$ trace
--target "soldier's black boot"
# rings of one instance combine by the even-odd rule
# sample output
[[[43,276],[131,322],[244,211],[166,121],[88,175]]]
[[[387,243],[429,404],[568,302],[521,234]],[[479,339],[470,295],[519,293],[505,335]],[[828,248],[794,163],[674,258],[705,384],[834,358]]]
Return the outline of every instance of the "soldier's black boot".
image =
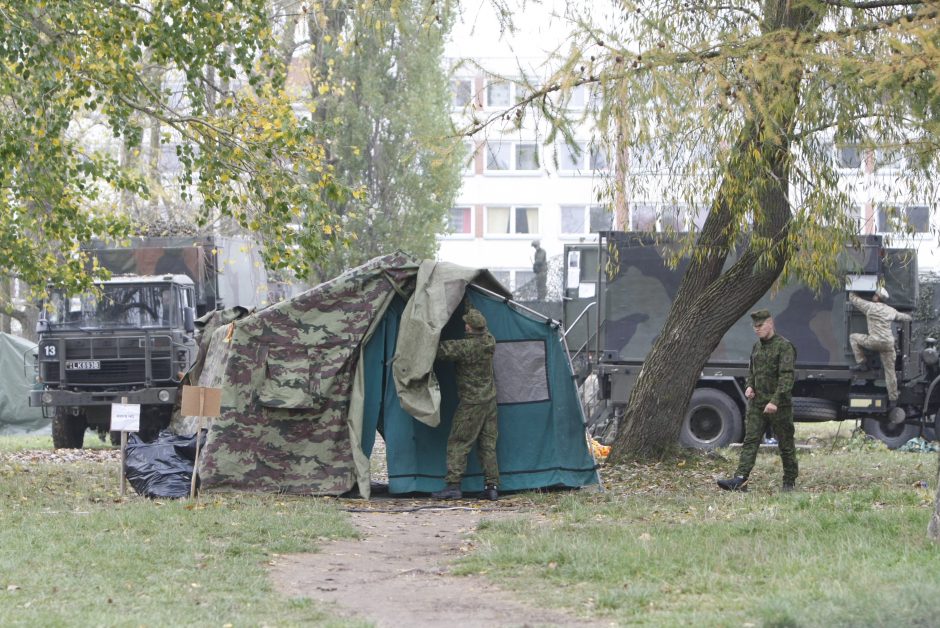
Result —
[[[850,366],[850,371],[854,373],[858,373],[866,371],[867,369],[866,363],[862,362],[863,363],[857,363]]]
[[[498,491],[496,486],[492,484],[486,484],[481,495],[482,499],[493,501],[498,500]]]
[[[782,492],[793,492],[795,489],[795,482],[791,480],[784,480],[782,487]]]
[[[431,497],[434,499],[448,500],[453,499],[462,499],[462,492],[459,484],[448,484],[444,489],[431,493]]]
[[[742,476],[734,476],[733,478],[718,480],[717,483],[721,490],[747,492],[747,479]]]

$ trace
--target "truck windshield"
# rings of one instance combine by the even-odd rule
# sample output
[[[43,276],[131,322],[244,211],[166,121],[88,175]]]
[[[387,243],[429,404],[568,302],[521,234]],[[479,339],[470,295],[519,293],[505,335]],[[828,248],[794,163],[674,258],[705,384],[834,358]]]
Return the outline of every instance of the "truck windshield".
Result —
[[[157,284],[136,285],[130,284],[106,284],[101,286],[100,294],[89,293],[70,296],[60,292],[53,292],[45,312],[46,322],[52,327],[165,327],[174,325],[181,319],[179,297],[173,286]]]

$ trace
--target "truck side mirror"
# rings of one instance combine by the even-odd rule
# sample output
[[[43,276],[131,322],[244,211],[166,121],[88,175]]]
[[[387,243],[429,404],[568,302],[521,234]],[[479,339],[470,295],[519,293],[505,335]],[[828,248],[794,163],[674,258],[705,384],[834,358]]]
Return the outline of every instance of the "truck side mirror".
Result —
[[[184,329],[186,332],[193,333],[195,329],[195,313],[194,308],[190,307],[183,307],[184,322],[183,320]]]

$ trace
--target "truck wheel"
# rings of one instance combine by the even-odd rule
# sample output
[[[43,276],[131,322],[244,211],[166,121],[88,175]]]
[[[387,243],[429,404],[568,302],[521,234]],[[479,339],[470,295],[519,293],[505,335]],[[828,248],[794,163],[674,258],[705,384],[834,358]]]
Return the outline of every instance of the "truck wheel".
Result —
[[[53,444],[55,449],[81,449],[83,445],[84,435],[87,428],[87,421],[84,414],[80,414],[76,416],[69,413],[66,407],[57,407],[52,422],[52,432]]]
[[[917,426],[902,424],[896,425],[886,421],[880,421],[876,419],[869,418],[862,421],[862,428],[865,433],[884,442],[889,449],[896,449],[918,435],[920,430]]]
[[[836,420],[838,416],[839,403],[825,399],[809,397],[793,397],[792,401],[794,421],[800,421],[811,422],[815,421],[822,422]]]
[[[743,429],[740,410],[732,398],[720,390],[708,388],[698,388],[693,392],[688,409],[681,428],[679,441],[682,446],[691,448],[710,449],[725,447],[741,439]]]

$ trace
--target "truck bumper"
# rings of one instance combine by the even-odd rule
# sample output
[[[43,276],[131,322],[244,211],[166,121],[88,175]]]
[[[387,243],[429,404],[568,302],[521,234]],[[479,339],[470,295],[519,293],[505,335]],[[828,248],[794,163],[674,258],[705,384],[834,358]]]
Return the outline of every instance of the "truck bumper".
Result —
[[[153,388],[135,391],[107,391],[97,392],[53,390],[35,390],[30,392],[30,406],[37,407],[88,406],[105,406],[117,403],[122,403],[148,405],[169,405],[175,403],[178,395],[178,387],[168,387],[166,388]]]

